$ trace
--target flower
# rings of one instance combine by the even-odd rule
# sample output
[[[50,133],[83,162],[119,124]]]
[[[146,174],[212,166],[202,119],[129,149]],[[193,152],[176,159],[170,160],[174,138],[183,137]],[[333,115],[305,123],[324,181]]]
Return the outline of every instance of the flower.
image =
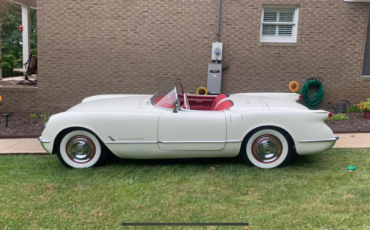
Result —
[[[299,84],[295,81],[293,81],[289,83],[289,89],[293,92],[294,92],[298,91],[299,87]]]
[[[370,98],[368,98],[366,102],[362,101],[356,106],[363,112],[370,112]]]
[[[0,103],[2,101],[2,97],[0,95]]]

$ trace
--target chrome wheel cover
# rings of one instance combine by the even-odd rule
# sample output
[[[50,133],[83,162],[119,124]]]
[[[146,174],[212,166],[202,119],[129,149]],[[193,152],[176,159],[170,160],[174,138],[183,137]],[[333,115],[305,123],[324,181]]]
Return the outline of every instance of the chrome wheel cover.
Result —
[[[94,143],[89,137],[81,135],[80,135],[72,137],[68,140],[66,147],[66,152],[68,157],[73,161],[80,164],[86,163],[90,161],[94,158],[96,152],[96,148]]]
[[[260,162],[263,163],[271,163],[277,160],[281,155],[283,148],[281,141],[275,136],[267,134],[265,134],[256,138],[253,143],[252,148],[252,153],[255,159]]]

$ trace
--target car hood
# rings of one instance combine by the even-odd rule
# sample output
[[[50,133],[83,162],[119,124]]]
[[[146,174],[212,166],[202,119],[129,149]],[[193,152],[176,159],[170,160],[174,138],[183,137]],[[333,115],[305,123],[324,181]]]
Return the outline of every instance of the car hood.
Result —
[[[141,100],[145,97],[147,97],[147,95],[136,95],[134,96],[129,96],[121,97],[109,98],[84,102],[77,105],[68,110],[69,111],[74,111],[72,112],[81,111],[121,111],[136,110],[140,109],[140,104]]]

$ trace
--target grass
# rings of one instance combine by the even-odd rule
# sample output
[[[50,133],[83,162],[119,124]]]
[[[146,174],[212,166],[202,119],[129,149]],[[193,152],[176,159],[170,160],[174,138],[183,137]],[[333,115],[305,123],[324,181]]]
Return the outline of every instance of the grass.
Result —
[[[370,173],[368,169],[370,162],[370,151],[362,149],[356,150],[347,150],[341,149],[310,156],[298,156],[289,167],[270,170],[248,167],[235,159],[155,160],[116,160],[100,168],[75,170],[65,168],[59,162],[56,156],[0,156],[0,229],[249,229],[370,229]],[[119,225],[123,222],[249,222],[249,227],[123,227]],[[358,167],[355,171],[349,172],[345,169],[351,165]]]
[[[347,113],[359,113],[362,111],[356,106],[358,105],[354,104],[353,107],[349,107],[347,110]]]
[[[331,121],[335,121],[348,120],[349,119],[347,115],[340,113],[336,113],[338,114],[333,114],[331,118],[325,120],[331,122]]]

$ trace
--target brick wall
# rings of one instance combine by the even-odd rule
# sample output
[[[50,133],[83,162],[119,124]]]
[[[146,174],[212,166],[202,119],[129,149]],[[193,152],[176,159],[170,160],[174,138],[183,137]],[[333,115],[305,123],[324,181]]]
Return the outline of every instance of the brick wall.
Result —
[[[211,43],[216,40],[217,0],[128,0],[124,1],[110,0],[37,0],[38,8],[38,24],[39,94],[38,101],[40,108],[51,107],[57,110],[66,109],[91,95],[125,93],[153,93],[179,76],[182,79],[187,92],[192,93],[200,86],[206,86],[207,64],[211,62]],[[370,96],[369,94],[370,81],[362,81],[362,69],[370,3],[346,3],[342,0],[223,0],[222,9],[220,38],[225,47],[223,64],[230,66],[223,74],[222,91],[226,93],[249,92],[288,92],[288,83],[294,79],[302,85],[307,78],[320,77],[324,79],[325,94],[324,105],[329,100],[334,102],[340,99],[347,99],[353,104]],[[259,39],[262,4],[300,5],[298,40],[296,44],[260,44]]]
[[[0,88],[0,94],[2,97],[2,106],[0,106],[0,113],[24,113],[39,112],[38,107],[37,88]]]

